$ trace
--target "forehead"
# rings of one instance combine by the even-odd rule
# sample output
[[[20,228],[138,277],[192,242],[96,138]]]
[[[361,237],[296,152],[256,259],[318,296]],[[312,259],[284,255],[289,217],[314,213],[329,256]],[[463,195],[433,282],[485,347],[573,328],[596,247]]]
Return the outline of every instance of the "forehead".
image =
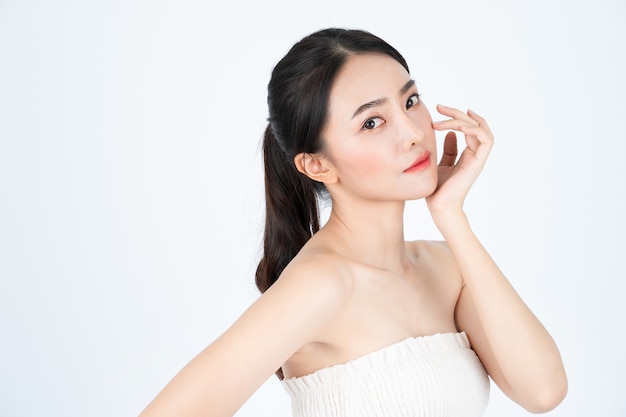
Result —
[[[353,55],[349,57],[337,75],[330,93],[329,102],[330,115],[347,112],[351,115],[361,105],[370,101],[383,98],[389,99],[398,96],[400,89],[410,80],[410,76],[404,67],[393,58],[385,54],[373,53]]]

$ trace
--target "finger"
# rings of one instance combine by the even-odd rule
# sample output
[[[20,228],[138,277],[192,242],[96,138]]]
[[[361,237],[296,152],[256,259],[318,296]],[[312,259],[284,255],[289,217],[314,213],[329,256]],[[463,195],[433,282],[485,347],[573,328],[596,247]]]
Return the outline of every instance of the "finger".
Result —
[[[466,113],[458,109],[438,104],[437,107],[437,111],[441,114],[450,117],[454,119],[463,120],[467,122],[472,125],[478,125],[478,123]]]
[[[462,126],[460,129],[465,135],[469,136],[473,136],[477,138],[482,144],[493,144],[493,137],[491,134],[481,127],[466,126]]]
[[[475,154],[476,157],[482,160],[486,159],[493,145],[493,141],[490,136],[488,136],[486,132],[480,128],[464,127],[463,132],[465,133],[466,143],[466,150],[468,150]]]
[[[478,123],[478,126],[482,127],[487,133],[493,137],[493,134],[488,124],[485,119],[472,110],[468,108],[468,115],[474,120]]]
[[[458,153],[456,133],[452,132],[448,132],[445,137],[443,150],[443,154],[440,161],[439,166],[453,166],[455,162]]]
[[[474,136],[466,135],[465,141],[466,141],[466,149],[470,151],[475,154],[478,152],[481,146],[481,142]]]
[[[461,131],[462,127],[465,126],[479,127],[476,121],[473,120],[469,122],[467,120],[453,119],[449,119],[445,120],[435,122],[434,121],[432,125],[434,130],[452,130]]]

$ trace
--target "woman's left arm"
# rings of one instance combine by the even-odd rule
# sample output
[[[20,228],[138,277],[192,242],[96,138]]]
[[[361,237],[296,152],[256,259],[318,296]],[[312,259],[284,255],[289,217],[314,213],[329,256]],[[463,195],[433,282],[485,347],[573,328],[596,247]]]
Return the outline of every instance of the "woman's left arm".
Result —
[[[457,162],[456,135],[452,132],[448,133],[444,144],[444,153],[439,168],[439,185],[435,193],[427,198],[427,203],[434,221],[447,243],[459,267],[464,283],[457,304],[455,314],[458,328],[467,333],[472,345],[494,382],[512,399],[531,412],[545,412],[557,406],[567,393],[567,380],[559,351],[551,336],[519,296],[471,230],[468,220],[463,211],[463,200],[480,172],[493,145],[493,136],[485,120],[472,111],[465,113],[455,109],[439,106],[439,112],[452,118],[432,125],[438,130],[456,130],[464,133],[467,145]]]

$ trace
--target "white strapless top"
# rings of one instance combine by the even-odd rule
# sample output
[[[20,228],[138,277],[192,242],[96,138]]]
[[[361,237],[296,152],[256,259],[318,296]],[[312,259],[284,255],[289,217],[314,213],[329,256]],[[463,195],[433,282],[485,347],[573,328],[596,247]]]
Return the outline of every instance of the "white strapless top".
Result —
[[[489,397],[489,379],[478,357],[470,347],[466,334],[462,333],[446,333],[407,339],[357,358],[346,363],[323,368],[308,375],[283,380],[282,384],[292,398],[293,417],[478,417],[484,413]]]

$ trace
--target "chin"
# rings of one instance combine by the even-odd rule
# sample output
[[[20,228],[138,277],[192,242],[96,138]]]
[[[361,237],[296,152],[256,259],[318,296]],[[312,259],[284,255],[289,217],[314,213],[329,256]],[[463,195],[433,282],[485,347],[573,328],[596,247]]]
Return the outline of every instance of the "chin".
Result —
[[[418,191],[417,191],[407,198],[405,199],[408,201],[414,200],[418,200],[429,196],[434,193],[437,187],[436,183],[432,186],[422,188]]]
[[[436,191],[437,187],[437,174],[436,171],[433,175],[420,181],[418,186],[414,188],[410,194],[405,199],[406,201],[417,200],[428,197]]]
[[[430,185],[429,189],[427,193],[424,197],[430,196],[432,194],[437,190],[438,184],[438,179],[435,174],[435,178]]]
[[[427,197],[434,193],[436,190],[438,186],[438,174],[436,170],[434,170],[432,175],[426,180],[421,184],[423,186],[419,188],[421,188],[423,192],[421,198]]]

